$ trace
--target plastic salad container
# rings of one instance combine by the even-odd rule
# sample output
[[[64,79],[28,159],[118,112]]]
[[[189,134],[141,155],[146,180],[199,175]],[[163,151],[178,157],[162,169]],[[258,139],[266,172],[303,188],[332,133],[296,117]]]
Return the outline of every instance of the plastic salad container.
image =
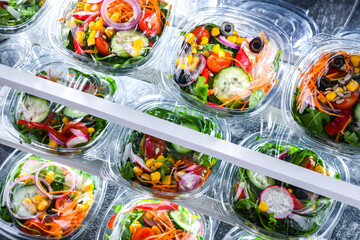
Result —
[[[80,153],[96,145],[100,139],[105,140],[108,134],[106,134],[111,126],[107,121],[71,108],[24,93],[21,93],[11,89],[6,97],[7,101],[3,113],[3,122],[10,133],[21,141],[41,149],[54,153]],[[121,101],[124,101],[123,86],[121,85],[117,88],[114,80],[108,77],[102,75],[98,75],[93,72],[83,68],[83,71],[78,70],[76,65],[68,61],[53,59],[49,57],[44,57],[34,64],[22,69],[43,78],[80,90],[107,100],[116,101],[117,95],[121,95]]]
[[[46,13],[49,9],[52,1],[40,0],[27,0],[23,1],[9,0],[5,0],[0,2],[0,35],[7,36],[21,32],[36,24]]]
[[[304,239],[322,237],[330,233],[336,225],[343,211],[344,204],[334,201],[331,199],[324,197],[252,171],[234,166],[229,166],[229,171],[224,172],[222,179],[222,185],[223,190],[222,199],[222,203],[228,203],[238,215],[237,224],[245,230],[255,236],[268,239]],[[296,136],[287,135],[285,132],[278,131],[270,135],[270,133],[264,133],[261,137],[258,133],[250,136],[242,142],[243,146],[265,154],[270,155],[308,169],[314,171],[345,181],[349,181],[349,175],[348,170],[344,162],[335,156],[328,153],[316,152],[309,148],[302,147],[304,143],[302,139]],[[226,204],[224,204],[224,210],[229,211]],[[226,181],[226,176],[229,176]]]
[[[45,159],[20,152],[15,150],[2,165],[1,170],[1,212],[0,227],[3,234],[12,239],[47,239],[51,238],[62,239],[66,238],[77,239],[96,215],[101,205],[106,187],[106,182],[85,172],[73,169]]]
[[[129,186],[133,189],[142,192],[149,192],[155,195],[166,197],[195,196],[193,194],[200,194],[206,191],[223,168],[223,163],[206,155],[181,146],[170,143],[143,133],[124,128],[121,131],[115,144],[115,148],[111,157],[110,167],[114,181],[123,181],[125,185]],[[146,112],[146,113],[218,138],[228,139],[229,133],[226,123],[221,120],[200,115],[192,111],[188,108],[173,101],[157,96],[150,96],[141,99],[133,106],[136,110]]]
[[[172,37],[177,39],[170,50],[168,56],[164,56],[163,64],[168,66],[166,71],[163,75],[162,82],[166,90],[172,94],[177,93],[184,99],[194,105],[201,111],[215,113],[224,116],[238,114],[256,115],[272,100],[282,83],[282,78],[285,70],[280,66],[291,60],[292,52],[291,45],[286,35],[282,30],[263,19],[235,9],[218,7],[202,9],[188,16],[179,24],[182,31],[174,33]],[[284,55],[282,51],[289,53]]]
[[[132,194],[128,192],[123,192],[113,203],[109,209],[103,222],[102,227],[98,232],[97,239],[119,239],[126,240],[130,239],[134,240],[149,239],[205,239],[209,240],[213,239],[215,221],[210,218],[192,211],[173,203],[148,199],[146,197]]]
[[[124,73],[127,69],[131,69],[142,66],[161,52],[168,39],[167,33],[172,25],[174,16],[173,0],[165,1],[161,0],[157,1],[134,0],[118,1],[114,0],[94,1],[72,1],[66,0],[62,5],[61,10],[53,21],[52,44],[61,52],[71,57],[74,57],[83,63],[103,72],[114,74]],[[59,19],[62,20],[59,25]]]
[[[224,236],[223,240],[258,240],[260,239],[255,237],[251,235],[250,235],[246,232],[236,227],[234,227]]]
[[[0,40],[0,64],[6,65],[12,67],[16,67],[27,61],[31,58],[31,44],[28,39],[28,38],[25,37],[21,39],[10,39],[12,40],[6,39]]]
[[[303,43],[309,40],[319,32],[318,26],[312,18],[307,15],[307,10],[281,0],[260,0],[252,1],[244,0],[239,5],[239,1],[225,0],[222,3],[228,6],[231,5],[237,7],[243,11],[251,12],[256,14],[261,17],[265,18],[273,24],[277,26],[286,32],[292,44],[294,54],[299,55],[304,47]]]
[[[291,128],[316,142],[319,148],[328,147],[329,151],[337,151],[343,154],[348,155],[359,154],[360,136],[359,126],[360,116],[359,92],[360,46],[360,42],[351,40],[340,39],[325,35],[320,35],[312,41],[307,50],[294,67],[292,75],[284,93],[283,100],[283,108],[284,118]]]

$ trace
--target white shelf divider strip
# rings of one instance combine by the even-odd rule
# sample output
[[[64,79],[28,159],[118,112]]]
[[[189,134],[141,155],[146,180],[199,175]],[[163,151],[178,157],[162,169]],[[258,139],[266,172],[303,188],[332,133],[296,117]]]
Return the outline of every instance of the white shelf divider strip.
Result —
[[[46,99],[50,99],[56,102],[105,119],[109,121],[165,140],[204,153],[222,160],[260,173],[296,186],[353,206],[360,209],[360,187],[355,185],[337,180],[304,168],[283,161],[254,151],[207,135],[146,114],[112,102],[107,101],[90,95],[32,75],[0,64],[0,83],[24,92]]]

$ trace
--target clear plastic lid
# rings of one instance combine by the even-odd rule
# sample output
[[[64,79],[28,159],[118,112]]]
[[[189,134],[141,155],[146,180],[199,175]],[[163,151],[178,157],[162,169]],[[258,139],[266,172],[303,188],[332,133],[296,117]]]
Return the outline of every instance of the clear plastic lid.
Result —
[[[94,148],[95,145],[108,137],[109,130],[113,125],[102,119],[71,108],[24,93],[10,90],[6,98],[6,103],[3,114],[3,122],[10,133],[24,143],[52,153],[81,153],[90,148]],[[120,103],[124,102],[124,89],[122,84],[116,84],[114,80],[106,76],[96,74],[86,69],[81,70],[74,64],[68,61],[61,60],[50,57],[44,57],[36,60],[32,65],[21,68],[25,71],[43,78],[96,96],[111,101],[116,101],[120,95]]]
[[[0,64],[1,64],[12,67],[16,67],[28,61],[31,57],[31,44],[29,40],[26,36],[21,36],[23,37],[15,39],[13,38],[9,39],[3,38],[5,39],[0,39]]]
[[[258,240],[260,239],[253,236],[239,228],[235,227],[234,227],[224,236],[223,240]]]
[[[291,74],[282,99],[283,117],[290,128],[315,142],[314,147],[322,149],[326,146],[330,152],[338,152],[346,156],[359,155],[359,150],[360,138],[358,121],[360,118],[360,106],[358,102],[359,97],[360,63],[360,41],[337,38],[329,35],[317,35],[308,45],[307,49],[294,67]]]
[[[231,205],[234,211],[238,214],[239,218],[235,220],[236,224],[255,236],[266,239],[281,239],[285,238],[300,239],[316,238],[325,236],[330,233],[336,225],[343,211],[344,204],[286,183],[277,180],[246,169],[230,166],[228,171],[224,172],[222,179],[222,186],[223,190],[222,198],[224,205],[224,211],[228,211],[227,204]],[[349,182],[349,172],[344,162],[339,158],[331,154],[313,150],[307,147],[302,147],[308,144],[296,135],[289,135],[287,130],[279,130],[271,133],[267,132],[261,134],[257,133],[250,136],[240,144],[243,146],[297,165],[319,173]]]
[[[0,2],[0,36],[10,36],[17,33],[27,30],[37,24],[44,16],[48,12],[51,7],[51,2],[54,0],[44,0],[22,1],[4,0]]]
[[[77,59],[80,62],[100,71],[108,74],[117,75],[138,69],[142,66],[146,68],[152,64],[147,64],[151,59],[155,59],[163,50],[168,40],[168,34],[171,29],[174,17],[175,1],[171,0],[165,1],[147,1],[141,0],[129,1],[125,1],[125,4],[112,0],[98,3],[85,3],[79,0],[75,1],[66,0],[62,3],[61,10],[52,18],[51,33],[51,41],[56,50],[69,57]]]
[[[283,68],[292,58],[291,46],[285,32],[265,20],[248,13],[232,8],[218,8],[204,8],[195,13],[188,15],[179,26],[183,31],[175,32],[172,38],[177,40],[163,58],[163,65],[167,66],[162,75],[162,86],[167,92],[177,96],[193,105],[200,111],[224,116],[243,115],[247,117],[259,114],[264,108],[276,95],[283,80],[284,75],[287,70]]]
[[[1,213],[0,226],[2,234],[12,239],[78,239],[79,237],[96,215],[100,208],[105,194],[106,182],[85,172],[80,171],[45,159],[16,151],[7,158],[1,167]]]
[[[170,239],[203,239],[212,240],[215,232],[215,221],[210,218],[187,209],[171,202],[154,200],[139,195],[135,195],[131,192],[120,189],[118,198],[113,202],[106,215],[102,224],[101,228],[98,233],[97,239],[146,239]]]
[[[342,38],[344,39],[355,40],[359,41],[360,39],[360,28],[353,28],[345,27],[342,27],[335,29],[333,33],[336,37]]]
[[[143,133],[124,128],[121,131],[118,136],[114,136],[115,148],[112,152],[110,164],[111,174],[116,181],[121,181],[131,188],[142,193],[146,192],[161,196],[170,197],[184,197],[193,196],[203,193],[209,189],[215,179],[223,169],[224,163],[217,159],[201,153],[151,136]],[[229,131],[225,122],[222,120],[201,115],[186,106],[159,96],[150,96],[141,99],[133,105],[135,109],[157,117],[195,130],[218,138],[229,140]]]
[[[314,20],[307,14],[306,10],[292,4],[283,1],[275,0],[267,0],[245,1],[241,3],[234,4],[234,1],[228,0],[224,0],[223,2],[228,5],[236,6],[243,11],[248,11],[257,14],[258,16],[267,18],[269,21],[283,30],[287,33],[292,44],[294,54],[300,54],[304,46],[303,43],[307,41],[317,34],[319,31],[318,27]]]

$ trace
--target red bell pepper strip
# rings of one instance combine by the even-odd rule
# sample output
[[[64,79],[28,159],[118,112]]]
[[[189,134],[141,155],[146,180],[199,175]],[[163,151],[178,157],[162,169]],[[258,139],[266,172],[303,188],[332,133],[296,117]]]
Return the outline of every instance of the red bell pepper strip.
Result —
[[[238,61],[235,61],[235,66],[237,66],[241,68],[247,72],[249,73],[251,71],[252,67],[252,65],[248,57],[243,49],[242,49],[237,53],[236,60]]]
[[[80,25],[80,28],[84,28],[86,24],[88,24],[94,20],[96,20],[94,19],[100,15],[100,11],[98,11],[93,13]]]
[[[113,229],[114,225],[115,217],[116,219],[117,214],[114,214],[109,221],[107,225],[107,226],[109,229]]]
[[[178,210],[179,206],[175,204],[171,203],[166,203],[167,202],[163,203],[147,203],[139,205],[136,206],[131,209],[131,211],[138,210],[136,209],[141,209],[145,211],[156,210],[154,211],[163,210],[171,211],[174,210]]]
[[[73,13],[73,17],[79,20],[82,20],[83,21],[87,19],[93,15],[93,12],[82,11],[78,11],[78,12]]]
[[[208,68],[205,67],[202,72],[201,75],[203,77],[206,79],[205,82],[205,84],[207,84],[209,75],[209,71]]]
[[[325,131],[331,136],[336,134],[344,127],[348,120],[352,117],[353,113],[352,109],[346,109],[348,110],[343,110],[341,113],[342,117],[338,117],[333,121],[327,124],[324,128]]]
[[[84,52],[84,51],[80,43],[78,42],[77,37],[77,33],[80,31],[84,31],[84,27],[92,21],[98,16],[100,15],[100,11],[98,11],[96,12],[91,14],[76,30],[74,34],[73,41],[74,49],[76,54],[83,54]]]
[[[17,120],[17,122],[16,123],[20,125],[24,125],[28,128],[32,129],[36,128],[37,129],[42,129],[47,131],[53,135],[58,139],[62,141],[66,141],[68,138],[57,131],[51,127],[42,123],[33,122],[24,120]]]

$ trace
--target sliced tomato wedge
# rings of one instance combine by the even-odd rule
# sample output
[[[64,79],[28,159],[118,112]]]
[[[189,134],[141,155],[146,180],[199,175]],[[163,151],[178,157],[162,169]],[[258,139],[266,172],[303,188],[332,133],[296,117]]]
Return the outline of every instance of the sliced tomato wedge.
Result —
[[[251,71],[252,67],[252,65],[249,59],[249,58],[243,49],[242,49],[237,53],[236,60],[238,61],[235,61],[235,66],[237,66],[241,68],[247,72],[249,73]]]
[[[150,36],[154,36],[160,34],[162,29],[162,23],[161,19],[159,19],[155,12],[150,10],[145,10],[145,12],[141,18],[139,22],[139,26],[141,30],[145,35]]]
[[[151,228],[147,227],[142,227],[135,231],[134,236],[133,234],[132,240],[144,240],[148,238],[148,237],[155,236],[155,234],[153,230]]]
[[[207,65],[208,67],[211,71],[216,73],[220,71],[224,68],[225,68],[229,67],[232,61],[231,58],[232,58],[231,54],[226,51],[224,51],[225,53],[225,57],[220,58],[218,55],[213,52],[210,57],[207,58]]]
[[[109,221],[107,225],[107,226],[109,229],[113,229],[114,225],[115,217],[116,219],[117,214],[114,214]]]
[[[359,99],[359,91],[357,90],[353,92],[352,92],[350,97],[344,99],[344,101],[342,103],[338,104],[336,102],[332,103],[332,104],[334,108],[343,110],[353,108],[357,103]]]
[[[103,32],[98,32],[98,35],[95,40],[95,44],[99,53],[104,56],[106,56],[110,54],[110,48],[109,44],[106,40],[107,38],[106,34],[102,33]]]
[[[202,42],[202,38],[205,37],[207,37],[208,40],[210,40],[210,34],[208,30],[204,26],[200,26],[200,27],[195,28],[192,32],[194,35],[196,39],[196,43],[199,44]]]

